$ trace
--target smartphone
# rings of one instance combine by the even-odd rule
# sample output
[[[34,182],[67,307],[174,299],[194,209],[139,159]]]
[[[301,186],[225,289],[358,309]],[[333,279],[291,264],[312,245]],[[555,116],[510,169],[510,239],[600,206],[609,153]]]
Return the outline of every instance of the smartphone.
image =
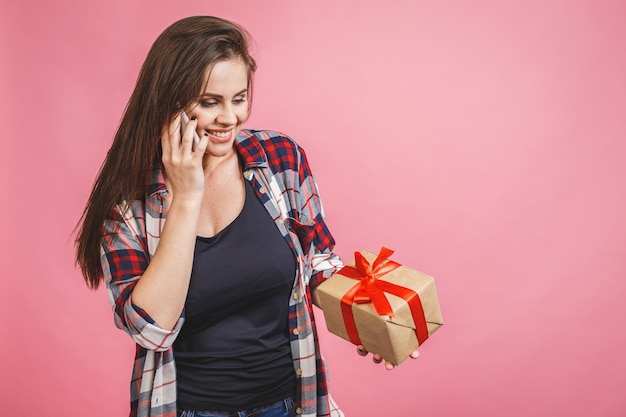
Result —
[[[181,138],[190,120],[188,116],[185,111],[181,111]],[[194,128],[193,134],[192,151],[194,151],[200,140],[200,139],[195,129]]]

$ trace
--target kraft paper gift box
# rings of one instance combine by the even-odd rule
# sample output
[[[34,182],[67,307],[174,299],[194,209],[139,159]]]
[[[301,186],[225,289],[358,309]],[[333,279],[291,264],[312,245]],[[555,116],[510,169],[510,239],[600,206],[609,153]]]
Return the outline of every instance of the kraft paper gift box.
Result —
[[[403,361],[443,324],[440,308],[433,277],[397,263],[387,258],[394,252],[383,247],[379,255],[366,251],[355,253],[355,262],[351,263],[319,285],[316,290],[319,296],[327,327],[329,331],[356,345],[362,344],[367,351],[380,354],[386,360],[397,366]]]

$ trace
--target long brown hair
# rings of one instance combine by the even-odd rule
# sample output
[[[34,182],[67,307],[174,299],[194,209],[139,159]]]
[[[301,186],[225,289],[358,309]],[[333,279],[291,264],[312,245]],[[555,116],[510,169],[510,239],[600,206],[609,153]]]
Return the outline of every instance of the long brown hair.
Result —
[[[104,221],[109,218],[116,203],[129,200],[142,192],[150,179],[152,170],[160,161],[160,137],[163,127],[171,122],[181,108],[185,108],[197,99],[203,90],[206,70],[217,62],[234,58],[241,59],[248,69],[248,87],[251,94],[252,77],[257,65],[249,52],[250,37],[246,31],[237,24],[220,18],[207,16],[194,16],[177,21],[166,29],[154,42],[142,66],[133,92],[129,100],[112,144],[98,174],[89,198],[77,227],[76,250],[76,261],[88,286],[97,289],[104,276],[100,261],[100,248]]]

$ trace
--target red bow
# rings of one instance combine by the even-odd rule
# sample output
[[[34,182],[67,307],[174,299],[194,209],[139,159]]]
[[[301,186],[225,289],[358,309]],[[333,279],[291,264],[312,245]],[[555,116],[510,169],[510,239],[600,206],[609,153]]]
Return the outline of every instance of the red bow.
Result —
[[[356,345],[361,344],[352,312],[352,303],[356,304],[371,302],[379,315],[394,317],[393,309],[383,292],[387,292],[403,298],[409,305],[416,328],[416,333],[420,346],[429,336],[424,313],[421,301],[417,293],[411,290],[389,282],[377,279],[401,266],[401,265],[387,258],[395,252],[383,246],[372,266],[361,253],[355,251],[355,267],[345,265],[338,273],[347,277],[359,280],[357,284],[347,291],[341,300],[341,308],[347,332],[351,342]]]

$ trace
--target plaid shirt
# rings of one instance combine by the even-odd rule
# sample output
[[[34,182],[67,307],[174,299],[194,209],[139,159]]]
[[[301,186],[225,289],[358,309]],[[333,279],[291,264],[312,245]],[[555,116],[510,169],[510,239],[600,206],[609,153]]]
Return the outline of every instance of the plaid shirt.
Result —
[[[309,288],[315,287],[342,266],[340,259],[332,253],[334,241],[325,223],[323,211],[316,184],[309,167],[304,151],[291,139],[277,132],[244,130],[237,137],[235,147],[244,162],[244,178],[248,180],[293,252],[296,260],[297,268],[289,304],[289,321],[290,343],[298,387],[296,397],[297,413],[306,416],[343,416],[328,393],[325,363],[319,351]],[[166,189],[161,168],[157,167],[145,196],[130,203],[124,212],[124,203],[115,207],[111,219],[105,222],[102,243],[101,260],[109,298],[112,304],[116,326],[127,332],[137,344],[131,387],[131,417],[176,417],[176,375],[172,345],[184,322],[184,311],[172,331],[164,330],[143,310],[132,303],[131,296],[133,289],[155,252],[167,215]]]

